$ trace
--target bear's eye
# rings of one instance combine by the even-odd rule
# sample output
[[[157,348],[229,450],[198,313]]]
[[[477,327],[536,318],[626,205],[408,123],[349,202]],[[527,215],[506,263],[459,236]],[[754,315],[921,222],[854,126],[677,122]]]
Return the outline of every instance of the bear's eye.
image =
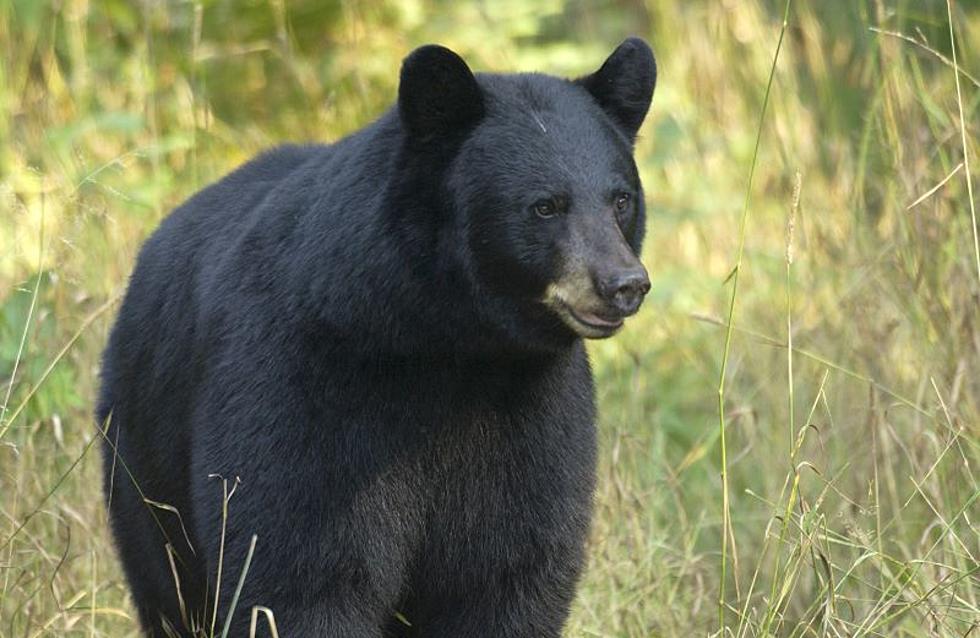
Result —
[[[533,204],[531,208],[536,215],[542,218],[550,218],[556,215],[558,211],[555,202],[549,199],[542,199]]]
[[[631,197],[629,193],[620,193],[616,198],[614,203],[616,211],[619,213],[625,212],[629,208],[631,201]]]

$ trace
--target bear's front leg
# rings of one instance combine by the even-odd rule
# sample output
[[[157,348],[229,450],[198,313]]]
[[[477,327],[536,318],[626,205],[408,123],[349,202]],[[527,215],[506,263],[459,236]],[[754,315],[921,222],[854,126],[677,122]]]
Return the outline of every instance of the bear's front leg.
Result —
[[[481,503],[475,492],[469,492],[471,510],[453,510],[454,514],[441,519],[445,527],[430,538],[420,571],[414,579],[411,604],[406,606],[408,619],[416,627],[405,635],[420,638],[560,638],[584,562],[590,505],[586,481],[581,490],[550,490],[551,500],[535,500],[530,493],[542,494],[531,487],[524,498],[525,508],[509,507],[499,500],[501,495],[485,493]],[[561,485],[561,480],[549,481],[550,488]]]
[[[435,615],[416,635],[427,638],[560,638],[574,595],[578,572],[578,557],[564,565],[555,563],[543,565],[538,569],[508,576],[500,575],[501,580],[486,582],[484,586],[461,592],[455,600],[447,603],[443,611]]]
[[[208,400],[196,416],[197,449],[192,470],[196,536],[203,540],[195,558],[204,564],[214,593],[221,558],[220,600],[218,604],[218,628],[229,613],[233,593],[244,572],[244,584],[234,614],[231,636],[247,636],[253,606],[272,609],[280,636],[302,638],[379,638],[400,595],[405,572],[418,534],[417,497],[410,488],[412,471],[401,453],[379,437],[370,437],[377,415],[363,416],[357,406],[347,407],[327,398],[312,406],[305,399],[314,393],[298,384],[278,387],[255,366],[238,366],[249,385],[242,387],[228,381],[206,387]],[[225,490],[216,475],[236,483],[233,496],[223,503]],[[299,374],[287,369],[270,375],[272,379],[297,378]],[[259,615],[259,636],[271,635],[263,616]],[[245,562],[253,537],[256,543],[246,573]]]
[[[546,374],[530,381],[531,395],[519,410],[497,403],[492,414],[478,413],[472,421],[447,429],[429,467],[436,468],[430,489],[434,502],[427,520],[425,545],[413,573],[408,619],[418,626],[412,635],[421,638],[559,638],[564,625],[583,563],[591,516],[595,461],[595,432],[591,407],[586,403],[543,404],[539,400],[541,386],[560,386],[564,378]],[[521,396],[517,388],[508,397]]]

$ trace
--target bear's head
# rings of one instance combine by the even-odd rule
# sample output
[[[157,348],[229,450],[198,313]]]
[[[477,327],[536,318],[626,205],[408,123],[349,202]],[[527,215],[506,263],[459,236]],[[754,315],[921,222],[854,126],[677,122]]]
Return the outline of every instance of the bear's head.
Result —
[[[596,72],[573,81],[540,74],[473,74],[459,55],[435,44],[418,48],[405,59],[401,72],[398,113],[409,154],[439,173],[438,199],[454,235],[453,245],[468,280],[508,323],[533,324],[537,332],[598,339],[615,334],[627,317],[636,313],[650,285],[646,270],[638,258],[645,225],[644,195],[633,156],[633,143],[651,102],[657,75],[654,57],[646,42],[632,37],[621,44]]]

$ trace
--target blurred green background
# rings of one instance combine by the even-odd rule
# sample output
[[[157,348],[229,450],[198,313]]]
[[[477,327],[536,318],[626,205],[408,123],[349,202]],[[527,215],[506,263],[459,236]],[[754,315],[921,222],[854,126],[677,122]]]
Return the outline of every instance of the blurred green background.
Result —
[[[980,631],[980,275],[975,208],[966,185],[980,167],[980,2],[936,0],[796,0],[791,7],[764,120],[759,117],[782,23],[784,2],[757,0],[660,0],[451,2],[434,0],[360,2],[0,0],[0,539],[0,636],[136,636],[133,614],[107,532],[91,412],[101,348],[140,243],[174,205],[262,149],[286,141],[332,141],[374,119],[395,100],[399,62],[414,46],[435,41],[459,51],[477,71],[537,70],[571,77],[592,71],[628,34],[646,37],[659,56],[659,85],[635,152],[646,186],[650,219],[645,255],[654,288],[641,313],[617,339],[591,345],[601,407],[601,468],[590,556],[567,636],[963,636]],[[718,391],[745,193],[750,197],[724,397],[728,493],[722,484]],[[726,501],[730,514],[722,611],[722,544]],[[757,134],[762,139],[753,183],[747,183]],[[957,89],[950,20],[960,69]]]

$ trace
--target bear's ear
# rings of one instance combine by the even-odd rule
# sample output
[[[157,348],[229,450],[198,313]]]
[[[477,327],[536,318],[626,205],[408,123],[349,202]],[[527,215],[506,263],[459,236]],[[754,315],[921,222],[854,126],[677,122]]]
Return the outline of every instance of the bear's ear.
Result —
[[[436,45],[428,45],[415,49],[404,61],[401,68],[398,105],[401,120],[410,138],[420,142],[425,142],[469,128],[483,116],[484,110],[483,95],[475,77],[463,59],[447,48]]]
[[[635,138],[649,108],[656,83],[657,69],[653,52],[644,40],[634,37],[623,41],[595,73],[580,78],[575,81],[587,90],[632,142]]]

